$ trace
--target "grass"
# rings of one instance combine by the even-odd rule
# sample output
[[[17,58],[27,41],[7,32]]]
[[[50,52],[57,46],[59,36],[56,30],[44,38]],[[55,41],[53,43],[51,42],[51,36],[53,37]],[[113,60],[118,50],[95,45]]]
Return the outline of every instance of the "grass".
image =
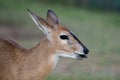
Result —
[[[88,47],[90,51],[88,59],[82,60],[84,61],[80,61],[69,59],[61,59],[56,68],[52,73],[52,74],[47,77],[46,80],[119,80],[120,78],[120,51],[120,16],[118,13],[112,12],[106,12],[92,11],[81,8],[76,8],[72,7],[64,6],[49,4],[42,3],[30,2],[28,4],[27,0],[26,2],[19,2],[18,1],[19,5],[13,5],[16,3],[10,2],[11,3],[6,3],[7,8],[1,8],[0,11],[0,21],[1,25],[8,24],[12,28],[13,25],[16,25],[19,33],[22,33],[22,35],[29,34],[41,34],[40,31],[35,26],[26,11],[27,8],[31,9],[34,12],[40,15],[41,16],[45,17],[46,13],[45,15],[47,9],[51,9],[55,11],[58,15],[63,25],[67,25],[72,31],[76,33],[76,34],[83,43]],[[36,38],[24,39],[22,37],[18,38],[19,37],[15,38],[17,40],[22,44],[27,47],[31,47],[38,43],[40,38],[37,38],[41,36],[40,35]]]

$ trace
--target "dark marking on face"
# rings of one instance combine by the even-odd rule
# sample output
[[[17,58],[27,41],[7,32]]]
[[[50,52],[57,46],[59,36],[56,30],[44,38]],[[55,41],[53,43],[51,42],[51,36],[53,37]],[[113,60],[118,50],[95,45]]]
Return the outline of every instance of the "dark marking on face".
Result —
[[[79,39],[77,38],[73,32],[70,32],[70,33],[75,40],[84,47],[85,47]]]
[[[70,33],[77,42],[83,46],[83,50],[85,54],[88,54],[89,51],[84,45],[75,35],[73,32],[70,32]]]

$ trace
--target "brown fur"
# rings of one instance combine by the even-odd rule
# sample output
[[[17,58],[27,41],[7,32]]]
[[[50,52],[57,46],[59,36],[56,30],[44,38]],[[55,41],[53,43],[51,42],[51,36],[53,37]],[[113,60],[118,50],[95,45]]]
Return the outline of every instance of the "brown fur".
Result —
[[[10,40],[6,40],[0,39],[0,80],[40,80],[44,79],[44,77],[48,75],[48,74],[52,69],[54,65],[54,63],[52,57],[52,56],[54,52],[53,48],[51,44],[45,37],[38,45],[31,49],[26,49],[20,46],[16,43]],[[45,46],[47,47],[44,47]]]
[[[48,9],[47,21],[31,12],[32,11],[28,10],[29,13],[36,25],[45,33],[46,37],[41,40],[39,44],[38,44],[34,47],[30,49],[27,49],[21,46],[17,43],[14,41],[4,39],[0,39],[0,80],[42,80],[51,72],[55,65],[57,61],[57,58],[62,57],[66,57],[70,58],[79,59],[80,57],[80,53],[84,53],[83,50],[84,47],[86,50],[85,46],[83,46],[77,38],[70,34],[71,33],[70,30],[59,24],[58,18],[53,11],[49,10]],[[70,38],[68,39],[61,39],[60,35],[64,36],[64,35]]]
[[[54,67],[56,63],[55,62],[55,54],[60,50],[65,51],[69,53],[73,52],[75,48],[74,47],[76,46],[74,46],[70,48],[69,46],[62,44],[59,38],[60,33],[63,32],[67,34],[69,34],[69,30],[65,28],[62,26],[58,25],[58,29],[57,30],[53,30],[50,34],[54,34],[51,36],[55,39],[51,41],[49,41],[45,36],[45,38],[41,40],[39,44],[38,44],[34,47],[30,49],[27,49],[21,46],[17,43],[14,41],[10,40],[0,39],[0,80],[42,80],[51,72]],[[77,45],[77,41],[75,41],[72,37],[71,41],[72,39]]]

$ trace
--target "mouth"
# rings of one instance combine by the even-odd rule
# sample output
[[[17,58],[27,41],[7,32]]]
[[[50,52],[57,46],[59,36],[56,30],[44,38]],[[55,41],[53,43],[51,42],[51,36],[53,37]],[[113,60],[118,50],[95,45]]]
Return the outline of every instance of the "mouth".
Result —
[[[80,60],[88,57],[86,56],[88,55],[83,54],[79,54],[75,53],[78,60]]]

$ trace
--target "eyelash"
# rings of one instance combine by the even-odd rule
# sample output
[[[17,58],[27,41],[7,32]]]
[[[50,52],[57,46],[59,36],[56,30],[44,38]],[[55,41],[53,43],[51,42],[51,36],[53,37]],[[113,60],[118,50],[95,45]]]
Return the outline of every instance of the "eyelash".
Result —
[[[65,40],[69,40],[69,37],[66,35],[60,35],[60,39]]]

